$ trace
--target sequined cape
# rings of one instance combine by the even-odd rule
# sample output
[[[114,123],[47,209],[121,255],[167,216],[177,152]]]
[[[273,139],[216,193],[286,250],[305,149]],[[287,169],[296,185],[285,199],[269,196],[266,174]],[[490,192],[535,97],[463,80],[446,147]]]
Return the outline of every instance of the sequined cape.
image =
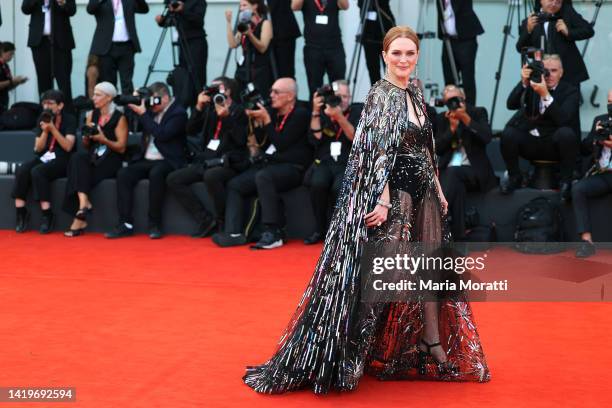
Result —
[[[383,79],[372,87],[367,97],[355,135],[342,186],[322,251],[311,279],[281,339],[274,355],[264,365],[248,367],[243,381],[257,392],[275,394],[309,387],[316,393],[325,393],[331,390],[352,390],[356,388],[360,378],[369,363],[368,354],[375,336],[375,326],[391,312],[383,306],[366,311],[364,318],[363,304],[360,300],[360,260],[367,235],[364,216],[374,208],[391,174],[400,142],[408,124],[406,94],[407,90],[421,112],[425,112],[422,95],[412,84],[405,91]],[[403,305],[401,315],[420,316],[421,308],[417,305]],[[429,126],[430,141],[426,146],[435,169],[435,151],[433,135]],[[396,370],[388,378],[402,375],[401,370]],[[392,365],[404,360],[397,357]],[[485,376],[482,380],[488,380],[488,370]]]

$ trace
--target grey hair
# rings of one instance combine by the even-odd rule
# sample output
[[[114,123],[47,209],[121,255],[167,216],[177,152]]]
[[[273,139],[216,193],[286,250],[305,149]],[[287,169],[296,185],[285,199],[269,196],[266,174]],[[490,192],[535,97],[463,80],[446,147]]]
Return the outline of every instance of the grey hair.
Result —
[[[558,61],[561,67],[562,68],[563,68],[563,64],[560,55],[556,54],[545,54],[542,59],[542,61],[553,60],[554,60]]]
[[[453,84],[450,84],[446,86],[445,87],[443,90],[443,95],[445,95],[448,91],[455,90],[459,91],[463,98],[464,97],[465,99],[465,91],[463,90],[464,89]]]

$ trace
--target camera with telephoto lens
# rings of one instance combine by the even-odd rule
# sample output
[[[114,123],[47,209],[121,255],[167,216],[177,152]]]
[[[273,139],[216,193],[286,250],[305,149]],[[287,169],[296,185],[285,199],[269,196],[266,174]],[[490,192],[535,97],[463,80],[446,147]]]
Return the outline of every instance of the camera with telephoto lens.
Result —
[[[118,95],[113,99],[114,103],[120,106],[125,106],[129,104],[140,105],[144,99],[145,107],[149,108],[161,104],[161,97],[153,95],[151,91],[146,87],[141,87],[136,91],[137,95]]]
[[[261,94],[254,85],[253,83],[248,83],[245,89],[241,94],[241,100],[243,104],[245,109],[252,110],[259,109],[258,104],[265,106],[269,105],[269,101],[261,95]]]
[[[446,102],[444,99],[440,98],[435,99],[435,106],[438,107],[442,107],[446,106],[450,112],[459,109],[461,106],[462,99],[458,96],[457,96],[449,98]]]
[[[341,97],[337,96],[335,93],[338,89],[337,85],[334,84],[332,85],[327,84],[322,86],[316,90],[317,95],[324,98],[324,103],[332,107],[336,107],[340,105],[342,101]]]
[[[544,12],[542,12],[542,11],[535,14],[538,20],[539,21],[537,22],[542,24],[546,22],[555,22],[560,19],[562,17],[556,14],[555,14]]]
[[[239,14],[237,28],[238,32],[244,34],[248,31],[253,14],[251,10],[247,9],[242,11]]]
[[[212,98],[213,103],[217,104],[218,105],[225,105],[226,99],[227,99],[223,92],[221,91],[220,86],[219,84],[215,85],[205,86],[202,91],[204,94]]]
[[[81,132],[83,137],[87,137],[88,138],[94,135],[99,133],[99,129],[97,125],[93,124],[89,125],[86,124],[81,127]]]
[[[38,119],[38,122],[51,123],[55,120],[55,115],[52,110],[48,109],[44,109],[41,113]]]

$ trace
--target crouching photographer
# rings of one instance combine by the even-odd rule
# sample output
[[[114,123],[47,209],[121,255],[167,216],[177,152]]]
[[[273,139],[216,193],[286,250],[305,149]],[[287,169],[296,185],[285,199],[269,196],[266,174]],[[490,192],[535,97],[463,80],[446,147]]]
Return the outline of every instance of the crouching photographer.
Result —
[[[259,124],[247,138],[247,144],[252,155],[253,163],[250,168],[229,181],[224,232],[213,235],[213,242],[221,246],[229,246],[246,244],[246,237],[242,234],[244,201],[250,195],[257,194],[261,207],[262,219],[265,229],[259,241],[251,248],[258,249],[269,249],[282,246],[280,198],[279,194],[301,185],[305,169],[311,162],[312,154],[307,138],[310,116],[306,108],[296,105],[297,85],[293,78],[281,78],[274,83],[270,92],[271,102],[271,110],[258,103],[256,109],[247,109],[246,113],[252,122]]]
[[[493,188],[498,183],[486,152],[486,147],[492,137],[492,132],[488,122],[488,117],[486,109],[481,107],[475,107],[466,103],[463,90],[453,85],[447,85],[443,92],[443,101],[448,110],[437,115],[435,140],[436,152],[440,157],[439,166],[441,173],[441,184],[444,194],[448,201],[451,218],[451,228],[454,240],[462,240],[466,234],[465,211],[465,199],[468,191],[480,191],[485,192]]]
[[[351,95],[348,83],[343,80],[339,80],[318,89],[314,94],[312,115],[310,123],[309,142],[315,147],[315,160],[306,173],[304,183],[309,188],[311,202],[314,210],[316,222],[316,231],[303,242],[308,245],[316,243],[322,240],[329,224],[330,207],[334,206],[340,189],[352,143],[361,112],[360,106],[350,106]]]
[[[128,103],[127,107],[136,114],[143,131],[140,152],[135,155],[128,166],[121,169],[117,176],[117,200],[119,216],[118,224],[113,231],[106,234],[106,238],[119,238],[133,235],[133,218],[132,213],[134,188],[141,179],[149,179],[149,192],[148,196],[149,204],[148,218],[149,224],[149,238],[154,239],[162,238],[162,209],[166,186],[166,177],[173,171],[182,167],[186,160],[186,142],[185,127],[187,120],[187,114],[185,110],[171,95],[168,85],[158,81],[148,87],[148,92],[141,88],[138,92],[140,104]],[[118,102],[125,103],[126,96],[122,96]]]
[[[576,221],[577,231],[581,239],[581,243],[576,252],[576,257],[586,258],[596,253],[591,234],[592,229],[588,206],[588,199],[602,196],[612,192],[612,89],[609,89],[607,99],[607,113],[594,118],[592,129],[590,133],[583,141],[582,146],[585,151],[592,153],[593,164],[586,176],[574,185],[572,191],[573,207]]]
[[[509,122],[502,133],[501,142],[501,150],[509,175],[509,181],[502,186],[501,192],[507,195],[523,184],[519,166],[519,155],[529,160],[560,161],[561,200],[568,201],[571,197],[571,183],[579,147],[579,137],[574,130],[579,113],[579,93],[577,88],[561,80],[564,70],[558,55],[546,55],[541,62],[537,60],[523,66],[521,73],[521,80],[508,97],[507,106],[509,110],[519,110]]]
[[[26,199],[29,190],[32,186],[34,199],[39,202],[42,212],[42,219],[39,231],[42,234],[48,233],[52,230],[54,218],[51,207],[51,182],[65,176],[71,153],[75,145],[76,119],[71,115],[63,112],[64,104],[64,95],[58,90],[48,90],[41,95],[41,104],[44,109],[39,118],[39,128],[35,130],[37,134],[34,145],[35,158],[21,165],[16,172],[12,194],[15,200],[16,214],[16,232],[26,232],[28,225],[29,215],[26,208]]]
[[[167,181],[168,188],[182,205],[195,219],[198,225],[193,237],[206,237],[217,227],[221,229],[225,212],[225,184],[238,173],[240,163],[245,161],[247,157],[246,139],[247,129],[247,118],[242,107],[232,98],[237,92],[237,82],[224,76],[214,79],[211,86],[204,89],[198,96],[197,104],[186,126],[187,135],[202,132],[200,152],[196,154],[191,164],[184,168],[176,170],[169,174]],[[215,209],[214,217],[206,209],[191,186],[203,180]]]

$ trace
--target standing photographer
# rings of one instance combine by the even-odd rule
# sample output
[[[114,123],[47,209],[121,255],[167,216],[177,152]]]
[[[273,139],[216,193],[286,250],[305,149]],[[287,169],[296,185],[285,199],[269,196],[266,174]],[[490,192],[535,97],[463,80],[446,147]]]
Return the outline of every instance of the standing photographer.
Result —
[[[35,68],[37,73],[38,93],[54,88],[54,79],[56,80],[59,88],[63,94],[65,103],[69,109],[72,105],[71,77],[72,67],[72,50],[75,46],[70,19],[76,12],[76,5],[75,0],[23,0],[21,8],[24,14],[31,15],[29,26],[28,45],[31,49]]]
[[[28,78],[23,76],[13,76],[8,64],[13,58],[15,51],[15,47],[13,43],[7,42],[0,42],[0,114],[9,109],[9,91],[26,82]]]
[[[443,100],[448,109],[446,112],[439,113],[436,117],[436,130],[435,137],[436,153],[440,156],[439,165],[441,174],[440,181],[444,195],[448,202],[451,219],[451,229],[454,240],[462,240],[465,236],[465,199],[468,191],[478,191],[485,192],[490,190],[498,183],[486,152],[486,147],[492,137],[492,132],[488,122],[488,117],[486,109],[482,107],[475,107],[466,102],[463,90],[453,85],[447,85],[443,92]]]
[[[195,77],[196,84],[192,84],[192,88],[199,89],[206,84],[206,67],[208,55],[208,45],[204,28],[204,21],[207,5],[206,0],[163,0],[169,12],[155,16],[155,21],[161,26],[166,26],[172,22],[176,22],[179,36],[184,35],[183,40],[187,43],[188,50],[184,50],[180,46],[179,61],[180,66],[187,70],[191,69]],[[189,58],[186,57],[185,53],[189,53]],[[190,68],[189,63],[193,64]]]
[[[139,90],[141,101],[140,105],[130,103],[126,105],[138,116],[140,125],[143,131],[141,150],[132,160],[130,164],[119,171],[117,177],[117,201],[119,217],[119,223],[112,232],[106,233],[106,237],[111,239],[125,237],[133,235],[133,218],[132,214],[134,189],[137,183],[143,179],[149,179],[149,238],[158,239],[162,237],[162,209],[166,186],[166,177],[173,171],[182,167],[185,163],[186,140],[185,127],[187,120],[187,114],[184,108],[171,97],[170,89],[165,83],[156,82],[143,90]],[[143,95],[145,89],[149,93]]]
[[[135,13],[146,14],[150,10],[146,0],[89,0],[87,7],[87,12],[96,17],[96,27],[93,38],[90,53],[99,57],[101,69],[100,81],[107,81],[116,86],[118,73],[120,77],[122,95],[133,93],[134,54],[141,52],[135,21]]]
[[[293,11],[291,9],[291,5],[290,1],[284,0],[268,0],[267,2],[273,27],[274,39],[273,37],[272,46],[277,69],[278,78],[290,77],[295,79],[295,59],[296,41],[301,35],[299,27]]]
[[[596,253],[591,234],[592,229],[588,206],[588,199],[602,196],[612,192],[612,89],[609,89],[607,99],[607,113],[594,118],[592,129],[589,135],[582,141],[583,148],[593,153],[593,165],[585,177],[574,185],[572,191],[573,206],[576,221],[577,231],[580,236],[582,243],[576,251],[576,257],[585,258]]]
[[[235,78],[238,82],[240,91],[244,89],[248,83],[253,83],[259,91],[268,91],[274,79],[271,63],[269,47],[273,37],[272,23],[267,19],[268,10],[264,0],[240,0],[240,10],[238,30],[234,35],[232,25],[232,10],[225,11],[228,46],[233,49],[240,47],[241,52],[237,53]]]
[[[501,150],[509,175],[509,181],[501,187],[501,192],[507,195],[523,184],[518,161],[520,156],[530,160],[560,161],[561,197],[563,201],[571,200],[571,183],[579,147],[579,137],[574,130],[575,121],[579,113],[579,92],[577,88],[561,80],[565,73],[559,55],[545,55],[542,62],[544,74],[535,71],[526,63],[521,70],[521,80],[509,95],[507,103],[508,110],[519,110],[509,122],[503,131],[501,139]],[[535,112],[531,111],[531,102],[527,105],[523,103],[530,100],[535,104]]]
[[[63,112],[64,106],[64,95],[58,90],[47,90],[41,97],[41,103],[43,111],[39,119],[39,132],[35,140],[34,149],[37,158],[23,164],[18,168],[15,178],[12,195],[15,200],[16,212],[16,232],[23,232],[27,230],[29,215],[26,208],[26,200],[29,188],[33,187],[34,199],[39,202],[43,214],[39,232],[43,234],[49,233],[53,227],[54,216],[51,209],[51,183],[58,178],[65,177],[69,159],[75,143],[76,119],[70,114]]]
[[[128,129],[127,120],[121,111],[113,104],[113,98],[118,94],[115,86],[109,82],[101,82],[94,87],[92,99],[94,109],[87,114],[85,124],[82,129],[82,143],[86,150],[75,154],[71,159],[68,168],[65,196],[63,206],[63,210],[74,217],[70,227],[63,235],[70,237],[76,237],[83,234],[87,225],[88,217],[94,209],[89,198],[92,189],[104,179],[115,177],[123,162],[123,155],[126,149],[128,136]]]
[[[368,11],[363,9],[367,0],[358,0],[358,6],[360,10],[360,16],[365,14],[365,18],[361,42],[363,47],[371,84],[376,83],[381,77],[381,63],[383,62],[381,56],[381,51],[383,47],[382,42],[384,36],[389,29],[395,26],[395,19],[390,8],[390,0],[370,0]]]
[[[351,95],[349,85],[345,80],[334,81],[331,86],[325,86],[315,92],[313,100],[313,106],[310,124],[309,140],[315,149],[315,159],[305,175],[304,184],[308,186],[310,191],[310,197],[317,223],[315,232],[303,242],[308,245],[316,243],[322,240],[329,224],[328,215],[330,206],[334,206],[340,189],[352,143],[361,112],[359,107],[350,105]]]
[[[283,246],[283,239],[280,227],[282,218],[279,193],[301,186],[305,169],[311,161],[312,153],[307,140],[307,135],[310,118],[307,110],[296,104],[297,92],[297,84],[293,78],[280,78],[274,83],[270,92],[271,102],[271,109],[266,109],[260,102],[257,109],[246,109],[246,114],[260,126],[256,129],[258,144],[252,147],[258,150],[258,155],[254,157],[254,163],[250,168],[229,181],[228,189],[225,232],[213,235],[213,241],[220,246],[231,246],[245,244],[247,238],[242,234],[243,222],[244,198],[256,193],[261,204],[262,219],[265,229],[260,240],[251,248],[258,249],[271,249]]]
[[[589,77],[585,63],[576,45],[576,41],[584,40],[593,37],[594,33],[593,27],[575,10],[571,4],[564,4],[563,0],[541,0],[541,7],[540,12],[532,14],[522,22],[516,47],[519,52],[525,47],[540,47],[543,38],[545,47],[544,51],[548,54],[559,54],[564,70],[564,75],[563,79],[579,88],[581,82],[586,81]]]
[[[236,81],[226,77],[219,77],[212,81],[212,86],[199,94],[197,103],[186,126],[187,135],[202,132],[201,151],[187,167],[173,171],[167,178],[167,186],[180,203],[197,221],[198,227],[192,237],[197,238],[205,237],[217,226],[221,226],[224,218],[225,210],[225,183],[238,173],[233,167],[234,160],[246,160],[247,154],[246,144],[247,118],[242,107],[232,97],[237,91]],[[191,187],[194,183],[204,181],[215,208],[215,218],[209,213]]]

